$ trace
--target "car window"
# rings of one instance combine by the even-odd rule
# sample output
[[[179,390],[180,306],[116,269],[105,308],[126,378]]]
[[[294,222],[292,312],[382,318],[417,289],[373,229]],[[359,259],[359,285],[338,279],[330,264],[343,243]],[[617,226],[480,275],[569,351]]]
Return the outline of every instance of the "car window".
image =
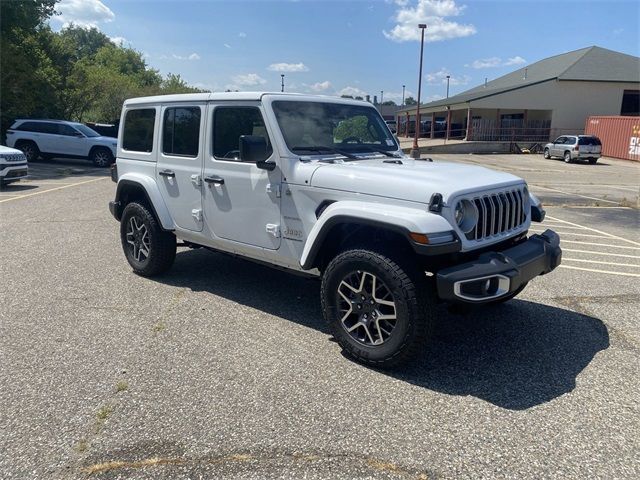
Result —
[[[41,130],[38,130],[42,133],[51,134],[58,134],[58,124],[54,123],[46,122],[38,122],[38,127]]]
[[[239,142],[240,135],[256,135],[265,137],[267,144],[267,153],[265,160],[272,154],[272,148],[261,112],[257,107],[217,107],[214,112],[213,131],[213,154],[215,158],[219,159],[240,161]]]
[[[68,125],[64,124],[59,124],[57,125],[58,129],[58,134],[66,136],[75,136],[77,135],[77,131]]]
[[[565,144],[569,144],[571,145],[576,143],[577,139],[576,137],[566,137],[566,139]]]
[[[556,144],[560,144],[564,143],[565,139],[565,137],[561,136],[562,137],[558,137],[554,142]]]
[[[578,143],[580,145],[595,146],[599,146],[601,145],[601,141],[596,137],[580,137]]]
[[[156,113],[154,108],[136,109],[128,110],[125,116],[125,121],[123,133],[123,140],[122,147],[126,150],[141,152],[151,152],[153,149],[153,137],[155,125],[155,117]]]
[[[164,113],[163,128],[163,153],[173,155],[196,157],[199,151],[200,123],[201,115],[201,111],[200,107],[178,107],[174,108],[167,108]]]

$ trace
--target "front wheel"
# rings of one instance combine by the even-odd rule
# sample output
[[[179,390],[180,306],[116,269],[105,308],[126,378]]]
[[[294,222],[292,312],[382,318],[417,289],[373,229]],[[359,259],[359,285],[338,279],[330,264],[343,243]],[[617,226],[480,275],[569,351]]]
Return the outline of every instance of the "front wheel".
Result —
[[[105,148],[97,148],[92,151],[90,158],[93,163],[98,167],[107,167],[112,164],[114,159],[113,155],[109,149]]]
[[[433,305],[429,298],[429,291],[424,273],[403,267],[396,261],[380,253],[362,249],[344,251],[331,261],[323,274],[321,292],[323,314],[334,337],[348,355],[362,363],[379,367],[389,367],[401,364],[416,356],[423,346],[430,332],[433,316],[430,309]]]
[[[544,157],[545,159],[549,159],[551,158],[549,149],[547,148],[545,148],[544,151]]]
[[[158,222],[149,210],[146,205],[134,202],[127,205],[123,211],[120,229],[121,242],[126,257],[134,272],[142,276],[153,276],[167,271],[172,265],[175,259],[176,251],[176,238],[173,233],[162,230]]]

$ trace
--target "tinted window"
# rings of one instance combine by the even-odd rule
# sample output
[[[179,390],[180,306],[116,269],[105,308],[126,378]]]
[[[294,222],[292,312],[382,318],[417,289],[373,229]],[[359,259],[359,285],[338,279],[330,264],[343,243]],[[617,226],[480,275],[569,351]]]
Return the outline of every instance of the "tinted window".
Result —
[[[169,108],[165,110],[163,126],[163,153],[167,154],[196,157],[199,150],[199,140],[201,112],[199,107],[181,107],[179,108]]]
[[[83,124],[76,124],[75,127],[78,130],[83,133],[86,137],[91,137],[89,138],[101,136],[100,135],[100,134],[94,130]]]
[[[153,135],[155,124],[155,109],[136,109],[130,110],[126,113],[122,145],[124,149],[141,152],[151,152],[153,145]]]
[[[579,140],[579,145],[598,146],[602,145],[601,144],[600,140],[596,137],[580,137]]]
[[[25,122],[19,126],[17,130],[34,132],[41,133],[51,133],[58,134],[57,124],[46,122]]]
[[[21,124],[15,129],[22,131],[38,131],[34,128],[36,128],[36,122],[25,122]]]
[[[78,132],[71,127],[65,124],[58,124],[58,134],[68,136],[76,136]]]
[[[268,147],[267,154],[265,160],[271,155],[272,149],[266,129],[264,121],[258,108],[252,107],[217,107],[214,113],[213,138],[214,142],[213,147],[213,153],[216,158],[222,158],[232,160],[239,160],[239,138],[243,135],[257,135],[265,137]]]
[[[575,137],[566,137],[566,141],[563,143],[568,144],[572,145],[577,143],[577,138]]]
[[[553,142],[556,144],[560,144],[564,143],[565,139],[565,137],[559,137]]]

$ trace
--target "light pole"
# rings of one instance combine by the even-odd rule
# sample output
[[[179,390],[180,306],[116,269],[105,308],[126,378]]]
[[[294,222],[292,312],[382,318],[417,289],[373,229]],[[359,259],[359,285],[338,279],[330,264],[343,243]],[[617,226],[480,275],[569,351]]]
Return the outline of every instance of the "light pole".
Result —
[[[284,79],[285,75],[283,74],[281,74],[281,92],[284,92]]]
[[[385,93],[381,90],[380,104],[384,103],[383,102],[383,93]]]
[[[420,127],[420,106],[421,90],[422,70],[423,58],[424,36],[424,31],[428,25],[424,24],[419,24],[417,27],[421,29],[421,47],[420,51],[419,74],[418,90],[416,112],[415,133],[413,145],[410,154],[411,158],[420,159],[420,153],[419,149],[418,142]]]
[[[405,89],[406,85],[403,85],[402,88],[403,89],[402,92],[402,106],[404,106],[405,102]]]
[[[450,79],[450,75],[448,75],[446,76],[447,82],[447,87],[446,94],[446,98],[449,98],[449,87]]]

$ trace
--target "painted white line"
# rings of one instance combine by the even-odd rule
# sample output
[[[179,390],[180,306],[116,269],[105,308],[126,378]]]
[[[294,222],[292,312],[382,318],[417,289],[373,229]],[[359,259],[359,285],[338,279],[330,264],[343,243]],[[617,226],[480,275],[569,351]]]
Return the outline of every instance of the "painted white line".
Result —
[[[621,206],[590,206],[570,205],[566,205],[562,206],[565,208],[578,209],[632,209],[631,207]]]
[[[576,193],[572,193],[548,187],[541,186],[539,185],[529,184],[529,186],[535,189],[536,188],[544,189],[560,193],[569,196],[575,196],[588,199],[609,203],[617,205],[620,205],[620,203],[615,201],[603,199],[602,198],[587,196]]]
[[[576,240],[567,240],[561,239],[561,243],[573,243],[585,245],[595,246],[599,246],[611,248],[629,249],[636,250],[640,250],[640,247],[622,246],[606,244],[588,242]]]
[[[593,269],[579,267],[564,265],[559,265],[560,269],[561,268],[584,271],[597,273],[601,273],[614,275],[621,276],[640,277],[640,274],[633,273],[619,272],[610,271]]]
[[[640,264],[635,265],[622,263],[608,262],[592,260],[580,259],[569,258],[563,257],[561,262],[569,261],[585,263],[601,264],[615,266],[620,266],[634,268],[640,268]]]
[[[608,237],[601,235],[585,234],[581,233],[567,232],[557,230],[553,230],[558,234],[571,236],[588,237],[595,238],[606,239],[610,240],[610,237]],[[529,231],[536,233],[542,233],[545,231],[543,230],[538,230],[530,229]]]
[[[549,223],[545,221],[542,225],[538,227],[541,228],[548,226],[557,227],[555,226],[561,227],[566,229],[579,230],[587,230],[587,228],[586,227],[578,226],[568,226],[564,224],[560,223]],[[536,227],[538,226],[537,224]]]
[[[578,224],[559,219],[554,217],[549,217],[550,219],[559,221],[566,224],[576,227],[581,227],[596,233],[602,234],[606,236],[627,242],[640,247],[640,243],[630,240],[605,232],[592,228],[582,226]]]
[[[601,255],[628,258],[640,259],[640,256],[621,254],[609,253],[597,251],[585,250],[576,249],[562,248],[562,252],[572,252],[592,254],[599,256]]]
[[[85,184],[107,179],[109,177],[102,177],[98,178],[80,182],[66,185],[50,189],[40,191],[28,194],[2,200],[0,200],[0,203],[3,203],[24,198],[33,196],[45,193],[59,190]]]

